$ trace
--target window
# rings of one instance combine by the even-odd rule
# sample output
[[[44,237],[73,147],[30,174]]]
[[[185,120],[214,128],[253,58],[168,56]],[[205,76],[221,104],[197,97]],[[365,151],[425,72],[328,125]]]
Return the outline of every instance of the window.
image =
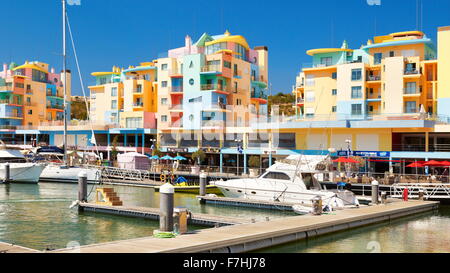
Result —
[[[362,69],[352,69],[352,73],[351,80],[354,81],[361,81],[362,79]]]
[[[239,44],[235,44],[235,51],[240,54],[237,54],[236,57],[240,59],[247,60],[247,52],[246,48]],[[225,44],[225,49],[226,47],[226,42]]]
[[[167,115],[162,115],[161,118],[162,123],[163,122],[167,122]]]
[[[314,75],[306,75],[306,86],[314,86],[315,84]]]
[[[130,118],[126,118],[126,128],[138,128],[142,127],[142,117],[128,117]]]
[[[117,121],[117,113],[111,113],[110,121],[113,123],[116,123]],[[126,127],[129,128],[131,127]]]
[[[372,105],[370,105],[369,108],[369,112],[373,112],[374,109]]]
[[[405,113],[416,113],[417,111],[416,106],[416,102],[414,101],[409,101],[405,102]]]
[[[360,86],[354,86],[353,88],[352,86],[351,97],[353,99],[358,99],[362,98],[362,87]]]
[[[168,64],[161,64],[161,69],[162,71],[166,71],[168,68]]]
[[[337,72],[333,72],[332,75],[332,79],[337,79]]]
[[[382,58],[382,53],[375,53],[374,56],[374,64],[376,65],[381,64]]]
[[[33,113],[31,109],[28,111],[28,115],[32,115]]]
[[[136,93],[137,92],[138,93],[142,93],[142,85],[141,84],[137,85]]]
[[[352,104],[351,107],[351,115],[362,115],[362,105],[360,104]]]
[[[168,99],[166,98],[161,98],[161,105],[167,105],[168,101]]]
[[[332,57],[322,57],[321,60],[321,64],[327,66],[331,66],[332,64]]]
[[[231,69],[231,62],[225,61],[224,62],[224,67]]]
[[[335,96],[337,95],[337,89],[332,89],[332,95]]]
[[[111,109],[117,109],[117,100],[112,100],[111,103]]]
[[[233,76],[237,76],[238,74],[238,65],[236,64],[234,64],[233,69]]]
[[[112,87],[111,90],[111,95],[112,97],[116,97],[117,95],[117,87]]]
[[[390,51],[389,53],[389,57],[394,57],[395,56],[395,52],[394,51]]]
[[[32,69],[32,81],[43,82],[47,82],[47,73],[43,72],[38,70]]]
[[[416,94],[417,92],[416,82],[408,82],[406,83],[405,94]]]
[[[238,91],[238,82],[234,82],[234,93],[237,93]]]
[[[332,113],[336,113],[337,111],[337,106],[332,106]]]
[[[161,83],[161,87],[165,88],[166,86],[167,88],[167,83],[168,85],[167,81],[162,81]]]
[[[264,179],[268,179],[285,180],[291,180],[291,179],[287,174],[279,172],[270,172],[263,176]]]
[[[308,102],[314,102],[315,100],[315,95],[314,91],[306,91],[305,94],[305,101]]]

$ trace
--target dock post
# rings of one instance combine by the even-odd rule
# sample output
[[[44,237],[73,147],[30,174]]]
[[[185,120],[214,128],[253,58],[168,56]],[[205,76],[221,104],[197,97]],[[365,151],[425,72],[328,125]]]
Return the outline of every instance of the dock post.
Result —
[[[206,194],[207,177],[207,174],[203,171],[202,171],[199,176],[200,184],[199,195],[201,196],[205,196]]]
[[[379,203],[379,182],[375,180],[371,182],[372,187],[371,191],[372,201],[372,205],[378,205]]]
[[[384,190],[382,193],[381,191],[381,202],[382,204],[386,204],[387,202],[387,194]]]
[[[85,171],[81,171],[78,175],[78,201],[83,202],[87,202],[87,174]]]
[[[169,182],[160,187],[160,220],[159,218],[160,226],[160,230],[158,231],[165,232],[172,232],[174,224],[173,218],[174,210],[174,188]]]
[[[10,182],[10,165],[11,164],[7,163],[5,165],[5,179],[4,183],[7,184],[11,183]]]

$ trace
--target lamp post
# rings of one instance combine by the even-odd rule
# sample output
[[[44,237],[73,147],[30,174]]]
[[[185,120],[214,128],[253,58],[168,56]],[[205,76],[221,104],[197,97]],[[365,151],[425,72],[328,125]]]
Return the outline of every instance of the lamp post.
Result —
[[[351,149],[351,145],[352,141],[349,139],[348,138],[345,142],[347,143],[347,158],[350,158],[351,153],[352,153]],[[347,177],[349,177],[350,174],[348,169],[348,165],[347,165],[348,163],[345,164],[345,165],[347,173]]]
[[[241,149],[243,149],[241,145],[242,140],[241,142],[241,140],[235,139],[235,141],[237,144],[237,175],[239,175],[239,154],[242,153],[243,150]]]

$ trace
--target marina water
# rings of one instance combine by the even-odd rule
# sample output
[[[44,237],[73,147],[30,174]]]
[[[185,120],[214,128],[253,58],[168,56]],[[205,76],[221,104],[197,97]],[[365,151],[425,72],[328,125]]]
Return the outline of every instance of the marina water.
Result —
[[[53,183],[25,184],[13,184],[7,185],[0,185],[0,241],[14,244],[39,250],[64,248],[68,246],[83,245],[152,236],[153,230],[159,228],[159,222],[150,220],[135,218],[91,213],[87,212],[79,213],[76,208],[68,209],[73,201],[77,199],[78,184]],[[230,216],[235,217],[241,217],[263,221],[268,217],[272,219],[294,215],[293,213],[277,211],[266,211],[255,209],[244,209],[233,207],[226,207],[211,205],[201,205],[194,195],[189,194],[175,193],[175,206],[185,207],[194,213],[199,213]],[[121,186],[113,186],[125,205],[159,208],[159,194],[150,188]],[[95,198],[95,190],[93,185],[88,185],[88,191],[91,200]],[[190,231],[206,227],[189,226]]]
[[[159,228],[159,223],[155,221],[128,217],[89,213],[80,213],[75,209],[68,209],[77,196],[77,184],[67,184],[41,183],[37,185],[20,184],[0,185],[0,241],[11,243],[39,250],[63,248],[68,246],[81,245],[152,236],[153,230]],[[258,251],[258,252],[297,253],[305,252],[320,253],[358,253],[378,252],[413,253],[449,252],[450,234],[447,229],[450,225],[450,206],[441,206],[439,211],[425,213],[392,221],[300,241]],[[189,208],[192,212],[239,217],[264,221],[266,217],[272,219],[294,215],[292,213],[210,205],[200,205],[194,195],[176,193],[175,198],[175,205]],[[126,206],[159,207],[159,194],[149,188],[114,186]],[[93,185],[89,185],[90,199],[94,197]],[[206,227],[190,226],[190,231]]]

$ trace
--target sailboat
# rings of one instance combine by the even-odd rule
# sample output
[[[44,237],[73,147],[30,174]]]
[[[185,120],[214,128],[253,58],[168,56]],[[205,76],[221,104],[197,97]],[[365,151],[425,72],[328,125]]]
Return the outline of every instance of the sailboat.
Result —
[[[100,182],[101,176],[101,170],[94,168],[88,168],[69,166],[68,162],[67,145],[67,75],[66,77],[67,69],[66,35],[67,15],[66,0],[62,0],[63,20],[63,69],[64,77],[63,81],[64,95],[64,136],[63,140],[64,158],[64,165],[56,164],[50,164],[46,166],[42,173],[40,177],[40,181],[49,182],[72,182],[74,183],[78,181],[78,176],[81,172],[85,172],[87,175],[87,179],[89,183],[96,183]]]

